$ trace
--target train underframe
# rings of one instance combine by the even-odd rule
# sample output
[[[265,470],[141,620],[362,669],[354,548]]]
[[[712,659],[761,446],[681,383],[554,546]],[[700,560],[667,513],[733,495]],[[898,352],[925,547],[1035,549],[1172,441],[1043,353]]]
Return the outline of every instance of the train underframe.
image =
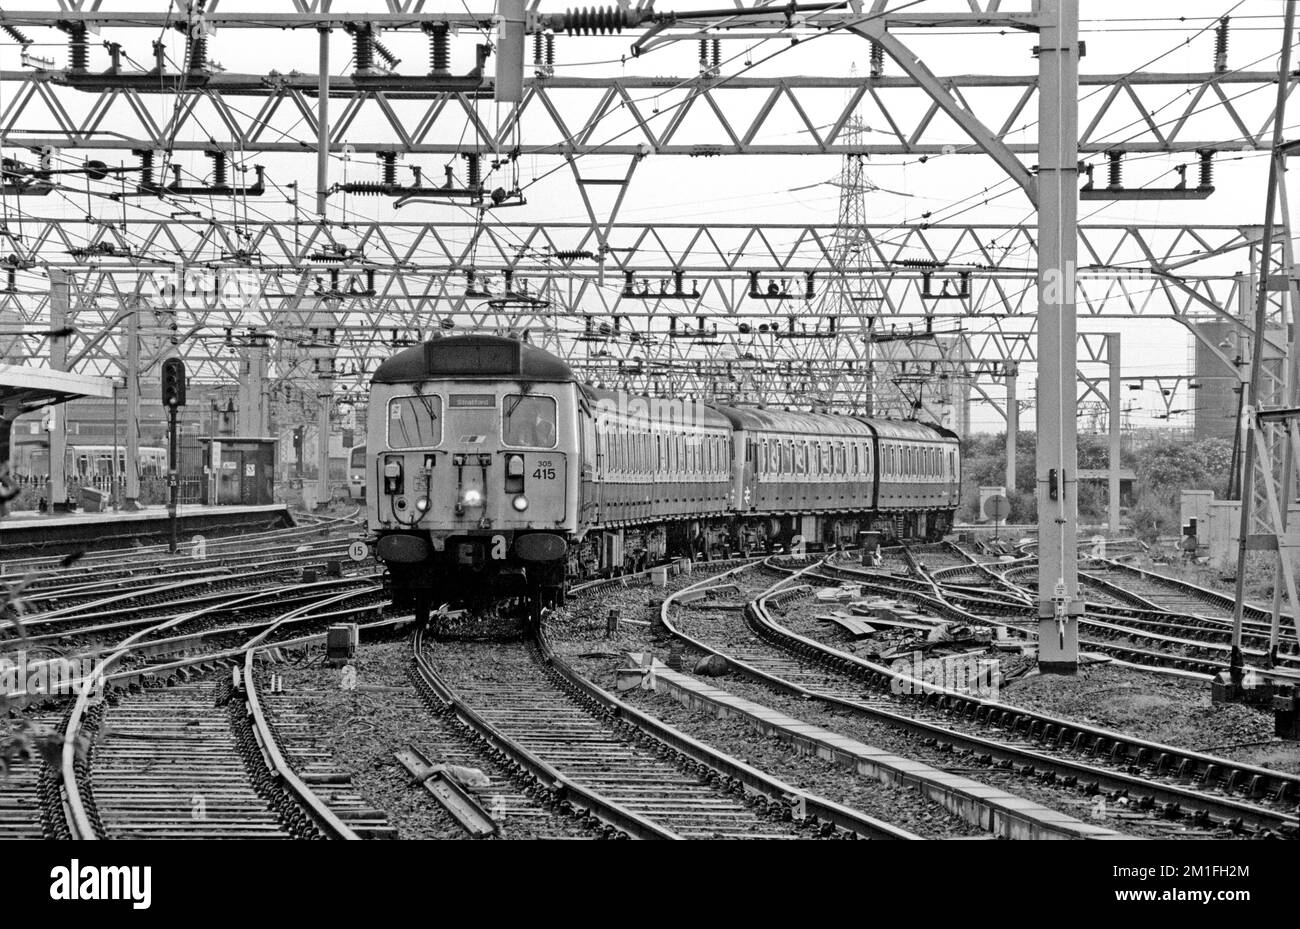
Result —
[[[914,510],[861,513],[799,514],[772,516],[725,514],[713,519],[684,519],[616,527],[592,528],[577,539],[565,539],[560,558],[526,560],[517,556],[514,538],[507,540],[505,552],[493,552],[494,537],[482,535],[449,538],[444,548],[417,562],[389,563],[386,584],[396,604],[413,608],[422,619],[441,603],[478,603],[516,596],[532,603],[534,613],[563,602],[569,584],[642,570],[678,557],[706,561],[796,550],[830,551],[858,546],[861,532],[879,531],[886,545],[900,540],[939,541],[952,527],[954,510]]]

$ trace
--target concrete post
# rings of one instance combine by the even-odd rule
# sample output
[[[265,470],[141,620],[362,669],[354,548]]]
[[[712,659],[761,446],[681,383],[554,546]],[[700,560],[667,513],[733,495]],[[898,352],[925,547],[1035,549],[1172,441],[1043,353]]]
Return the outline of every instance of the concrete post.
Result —
[[[333,379],[329,378],[322,378],[318,398],[320,405],[318,416],[318,483],[317,506],[321,507],[329,503],[331,495],[329,479],[329,445],[331,422]]]
[[[1006,436],[1005,440],[1006,454],[1006,470],[1004,483],[1009,494],[1016,491],[1017,447],[1019,424],[1019,415],[1017,391],[1017,383],[1018,365],[1008,364],[1006,376]]]
[[[1119,333],[1108,333],[1107,338],[1107,354],[1109,369],[1109,406],[1108,425],[1109,441],[1108,464],[1108,520],[1110,532],[1117,534],[1120,530],[1120,504],[1121,430],[1121,341]]]
[[[68,498],[66,463],[67,442],[66,437],[66,404],[59,404],[49,408],[51,423],[48,435],[49,445],[49,475],[47,487],[47,499],[51,511],[65,509]],[[70,284],[67,272],[50,268],[50,328],[55,332],[66,327],[70,309]],[[50,349],[50,366],[53,371],[68,371],[68,337],[64,335],[51,336]]]
[[[129,511],[139,509],[140,485],[139,462],[141,397],[140,390],[140,333],[141,313],[146,311],[145,305],[137,300],[126,316],[126,350],[124,430],[125,434],[125,480],[123,509]]]

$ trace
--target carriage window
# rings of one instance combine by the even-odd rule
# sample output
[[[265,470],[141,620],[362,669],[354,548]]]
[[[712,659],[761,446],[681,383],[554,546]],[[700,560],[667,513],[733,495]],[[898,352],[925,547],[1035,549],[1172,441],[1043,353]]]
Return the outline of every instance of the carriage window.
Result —
[[[388,409],[388,444],[390,448],[416,448],[440,445],[442,432],[441,397],[434,395],[398,397],[390,399]]]
[[[505,444],[513,446],[544,448],[553,448],[556,443],[557,432],[556,419],[556,401],[550,397],[515,394],[506,396],[503,406],[503,433]]]

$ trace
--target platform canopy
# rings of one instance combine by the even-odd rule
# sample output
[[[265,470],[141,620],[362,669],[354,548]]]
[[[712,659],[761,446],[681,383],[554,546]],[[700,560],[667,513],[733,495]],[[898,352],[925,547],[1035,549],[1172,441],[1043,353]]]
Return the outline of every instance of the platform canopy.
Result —
[[[44,406],[84,397],[112,398],[112,382],[106,378],[28,366],[0,364],[0,416],[9,419]]]

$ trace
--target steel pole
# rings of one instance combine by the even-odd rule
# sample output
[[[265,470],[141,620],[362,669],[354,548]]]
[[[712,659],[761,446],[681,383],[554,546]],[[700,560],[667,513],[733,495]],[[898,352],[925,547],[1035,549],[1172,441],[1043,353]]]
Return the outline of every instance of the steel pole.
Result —
[[[328,195],[329,160],[329,100],[330,86],[329,63],[329,51],[330,29],[319,29],[319,72],[317,118],[318,123],[317,156],[317,189],[316,212],[323,217],[325,215]]]
[[[178,536],[177,515],[179,483],[177,420],[177,409],[175,405],[170,405],[168,415],[168,472],[169,494],[168,513],[170,533],[170,553],[175,554],[178,549]]]
[[[1078,594],[1077,561],[1077,369],[1075,281],[1077,243],[1078,107],[1078,0],[1041,0],[1039,7],[1039,94],[1038,257],[1038,349],[1039,375],[1036,471],[1039,537],[1038,628],[1039,669],[1073,674],[1078,664],[1078,620],[1084,608]]]
[[[1282,147],[1285,106],[1291,83],[1285,78],[1290,72],[1291,46],[1295,13],[1295,0],[1287,0],[1284,25],[1272,143],[1264,222],[1260,238],[1258,283],[1256,288],[1255,320],[1250,379],[1245,410],[1250,422],[1244,437],[1245,455],[1241,483],[1241,510],[1229,672],[1231,681],[1239,685],[1244,671],[1244,657],[1241,646],[1244,611],[1245,578],[1253,519],[1254,475],[1256,454],[1254,436],[1257,427],[1254,416],[1261,401],[1262,371],[1267,330],[1269,277],[1278,189],[1283,180],[1284,158]],[[1284,493],[1281,504],[1284,512],[1291,498]],[[1278,558],[1291,557],[1289,550],[1278,550]],[[1262,463],[1264,467],[1271,468],[1271,463]],[[1284,486],[1290,486],[1288,475]]]

